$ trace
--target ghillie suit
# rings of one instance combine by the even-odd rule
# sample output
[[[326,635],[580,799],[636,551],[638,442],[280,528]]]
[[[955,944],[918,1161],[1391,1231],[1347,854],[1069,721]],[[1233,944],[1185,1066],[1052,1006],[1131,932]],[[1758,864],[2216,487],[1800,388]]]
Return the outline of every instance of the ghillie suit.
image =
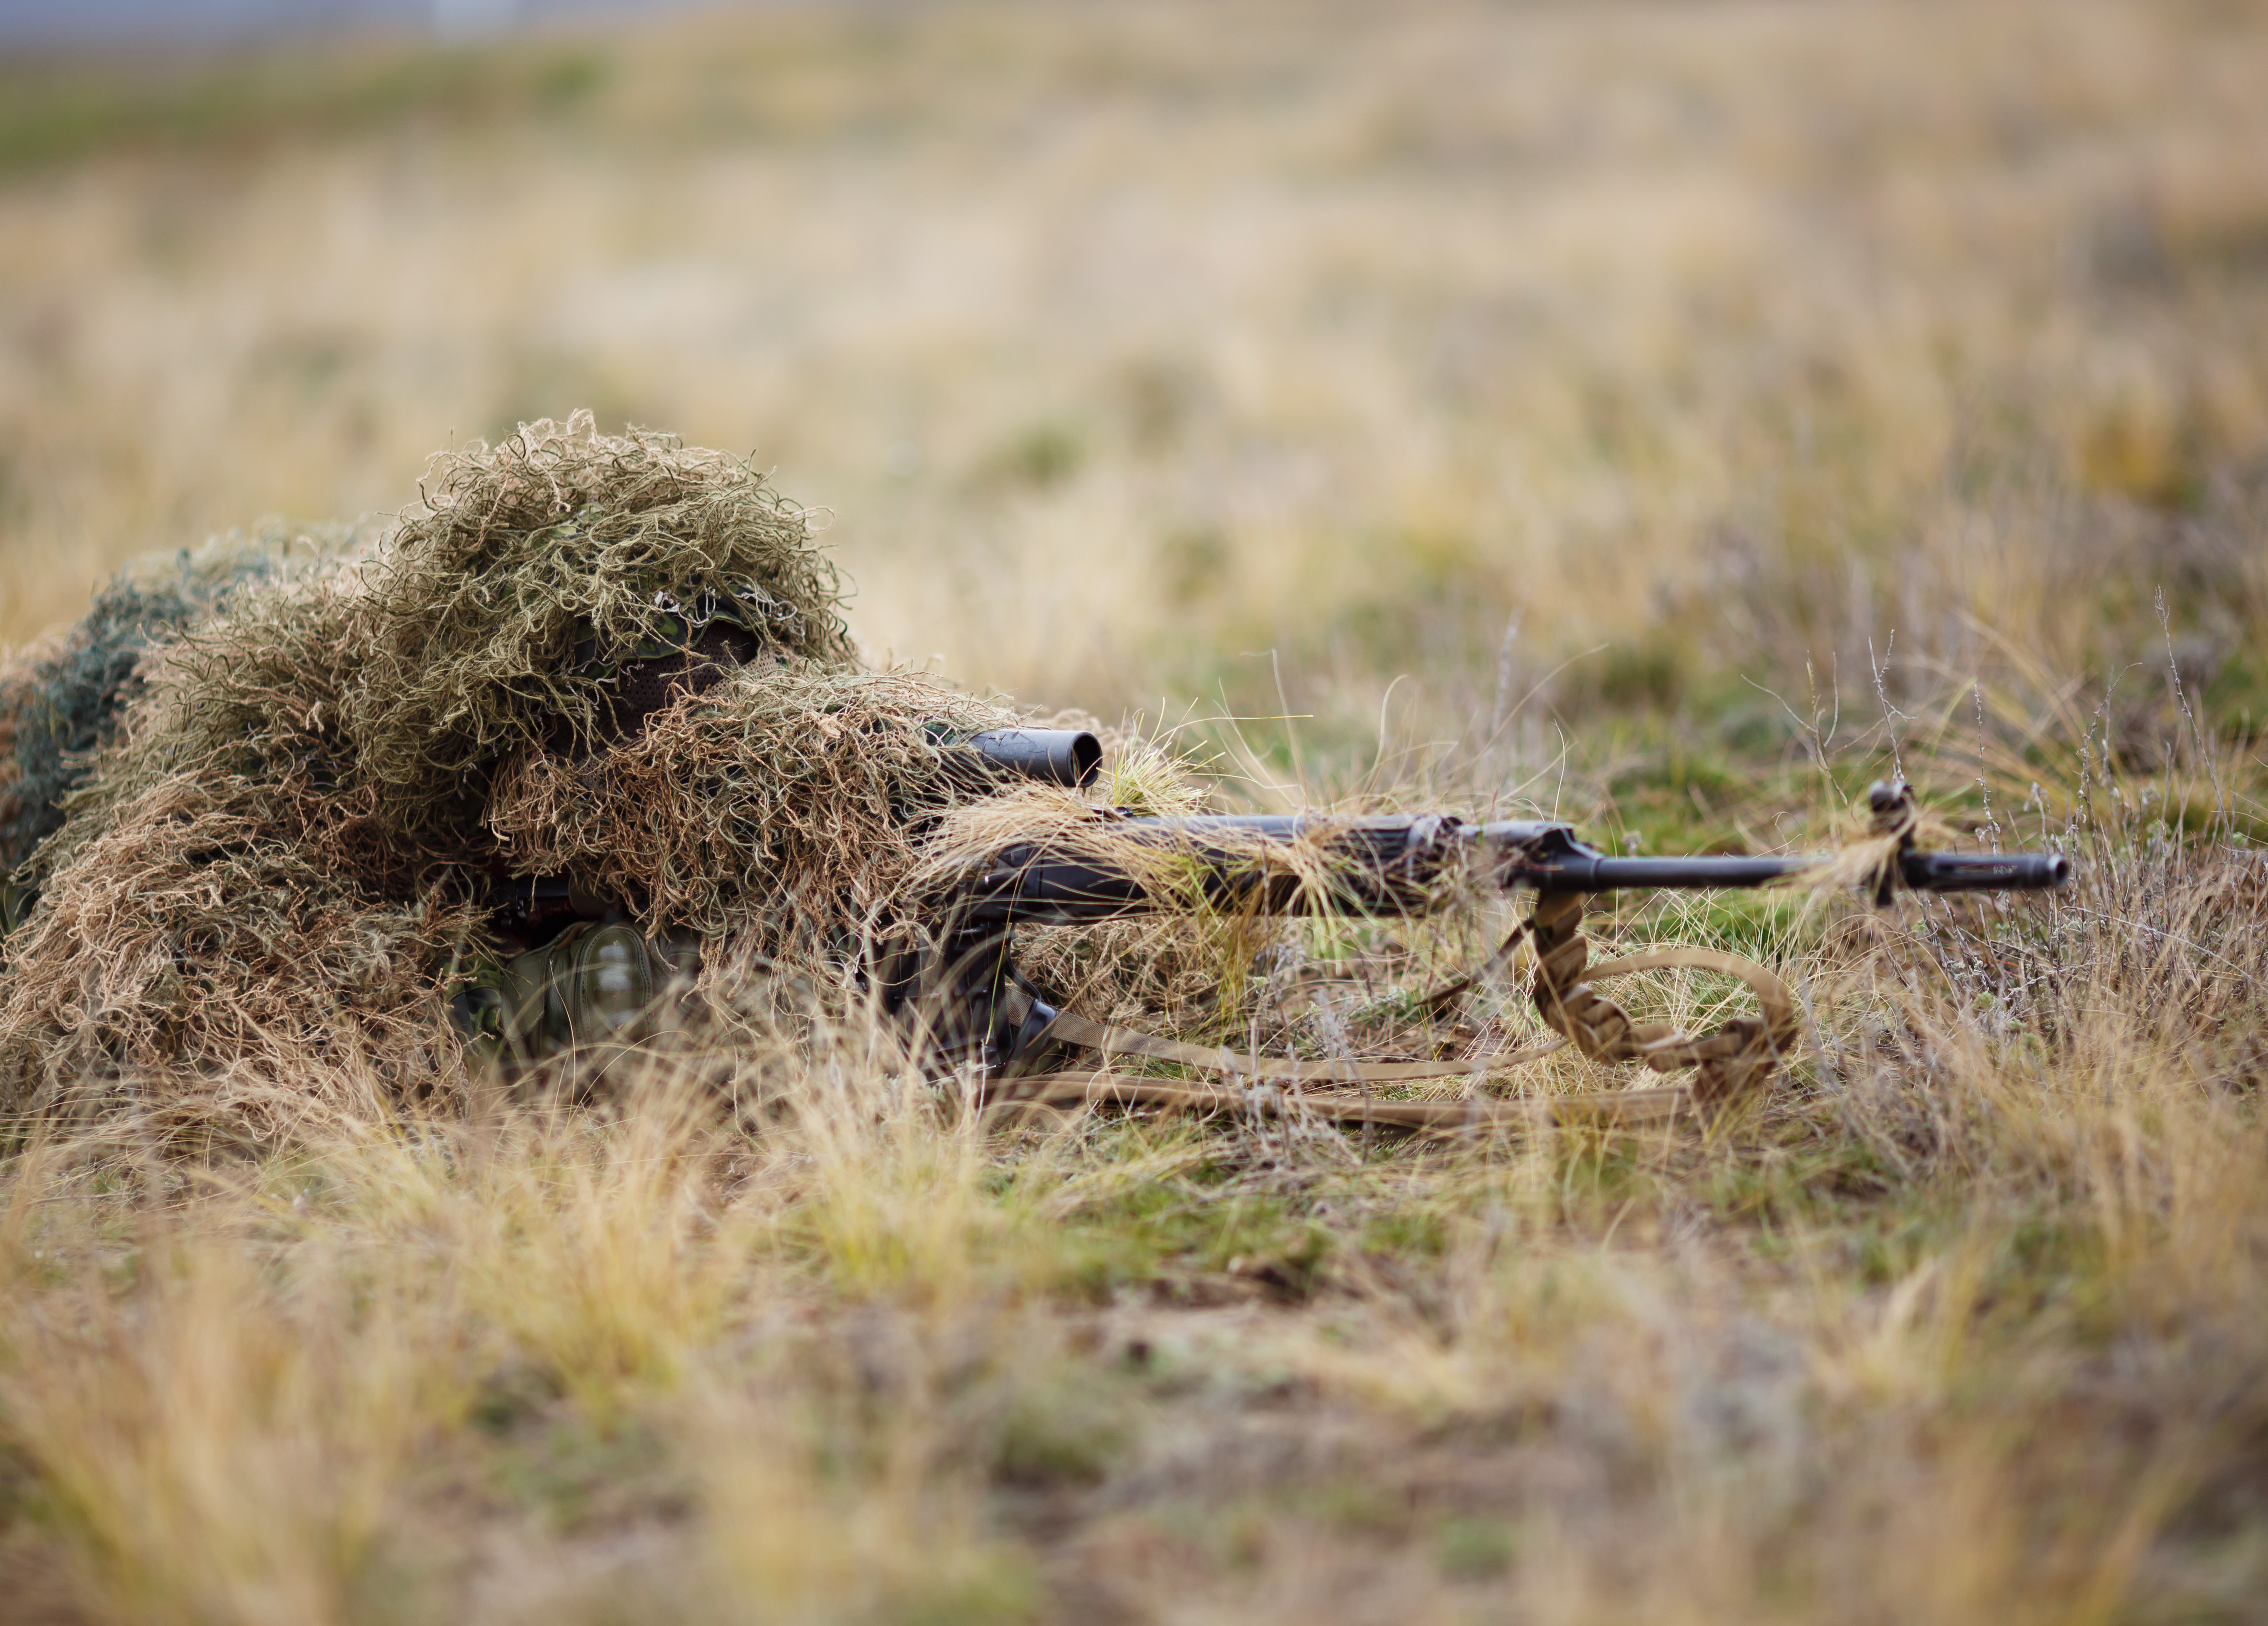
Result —
[[[1125,744],[1098,804],[1082,796],[1093,758],[1049,788],[1009,783],[999,764],[1038,739],[1023,713],[918,673],[862,666],[842,620],[840,585],[799,511],[740,460],[648,432],[604,438],[584,415],[435,460],[423,504],[390,527],[284,549],[223,545],[176,565],[177,584],[120,583],[77,630],[0,673],[11,908],[34,899],[0,950],[0,1109],[261,1136],[312,1110],[357,1113],[460,1083],[467,1051],[534,1077],[584,1081],[631,1046],[688,1048],[699,1064],[749,1052],[748,1038],[878,1007],[927,1065],[969,1067],[995,1094],[1222,1107],[1243,1097],[1145,1076],[1035,1072],[1076,1050],[1295,1084],[1463,1080],[1518,1061],[1492,1022],[1447,1041],[1435,1024],[1474,979],[1402,1005],[1410,1020],[1361,1041],[1422,1058],[1358,1063],[1344,1025],[1264,1016],[1248,970],[1290,916],[1356,919],[1435,912],[1462,887],[1530,888],[1540,902],[1489,965],[1501,970],[1527,935],[1537,1017],[1585,1059],[1696,1074],[1664,1110],[1731,1110],[1756,1097],[1795,1041],[1793,997],[1763,967],[1685,950],[1593,965],[1580,928],[1583,896],[1620,887],[1757,885],[1815,869],[1806,858],[1616,859],[1584,848],[1564,825],[1418,817],[1198,816],[1189,779],[1168,756]],[[1921,852],[1911,797],[1884,787],[1881,829],[1854,860],[1876,892],[2060,885],[2063,861]],[[1631,1017],[1589,985],[1611,975],[1679,966],[1740,977],[1764,1009],[1698,1037]],[[1425,1104],[1306,1093],[1297,1108],[1415,1126],[1469,1118],[1466,1100]],[[1116,1026],[1179,1009],[1182,1027],[1245,1039],[1244,1052]],[[1012,934],[1030,927],[1021,965],[1106,1021],[1054,1006],[1009,957]]]
[[[583,414],[434,460],[422,504],[393,526],[151,610],[115,589],[70,639],[11,670],[18,762],[10,811],[14,883],[37,901],[6,941],[0,990],[0,1109],[136,1110],[162,1121],[227,1118],[258,1133],[315,1073],[345,1065],[385,1093],[415,1094],[448,1072],[447,990],[519,946],[497,935],[497,888],[513,874],[566,874],[646,942],[672,945],[710,982],[757,969],[838,1004],[854,995],[856,946],[888,924],[927,820],[999,788],[952,742],[1022,715],[923,675],[861,666],[841,615],[841,587],[804,514],[740,460],[652,433],[600,436]],[[50,713],[70,719],[62,755],[26,754],[23,744]],[[84,780],[54,794],[53,759]]]

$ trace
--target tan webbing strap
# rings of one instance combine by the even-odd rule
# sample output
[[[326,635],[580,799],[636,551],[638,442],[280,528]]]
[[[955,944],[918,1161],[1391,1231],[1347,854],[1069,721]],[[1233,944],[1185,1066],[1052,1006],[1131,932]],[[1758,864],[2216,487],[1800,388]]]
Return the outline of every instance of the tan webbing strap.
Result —
[[[1583,900],[1580,894],[1557,894],[1542,899],[1531,924],[1539,961],[1533,1001],[1544,1023],[1570,1038],[1587,1058],[1602,1062],[1639,1061],[1658,1072],[1695,1067],[1692,1092],[1696,1103],[1711,1117],[1761,1093],[1782,1058],[1793,1048],[1800,1027],[1793,992],[1781,979],[1744,957],[1703,950],[1666,950],[1608,961],[1585,971],[1589,945],[1580,931]],[[1690,1037],[1660,1023],[1638,1024],[1591,986],[1594,980],[1669,967],[1712,970],[1736,976],[1756,994],[1763,1012],[1758,1016],[1733,1018],[1713,1034]]]
[[[1071,1043],[1110,1056],[1136,1055],[1245,1078],[1286,1082],[1394,1083],[1484,1074],[1534,1061],[1564,1048],[1569,1041],[1564,1038],[1543,1047],[1510,1055],[1411,1063],[1300,1062],[1189,1044],[1062,1012],[1050,1022],[1042,1038]]]
[[[1692,1108],[1687,1090],[1676,1087],[1511,1099],[1477,1097],[1464,1100],[1384,1100],[1325,1093],[1154,1079],[1113,1073],[1082,1074],[1064,1072],[1004,1080],[986,1091],[988,1110],[1092,1106],[1148,1107],[1205,1113],[1245,1113],[1283,1119],[1309,1115],[1345,1126],[1371,1125],[1434,1132],[1562,1125],[1630,1125],[1667,1122]]]

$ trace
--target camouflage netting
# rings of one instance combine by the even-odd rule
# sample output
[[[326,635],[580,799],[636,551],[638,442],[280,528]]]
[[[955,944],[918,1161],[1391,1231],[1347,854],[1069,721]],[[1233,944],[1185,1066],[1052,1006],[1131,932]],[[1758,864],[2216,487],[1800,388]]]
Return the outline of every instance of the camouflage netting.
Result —
[[[141,688],[137,669],[145,649],[210,612],[244,581],[269,574],[276,562],[271,548],[229,537],[193,554],[183,552],[141,576],[124,575],[97,592],[90,613],[69,635],[34,644],[0,669],[0,872],[12,870],[63,823],[60,801],[84,781],[95,751],[112,741],[121,711]]]
[[[0,733],[15,727],[13,829],[46,820],[47,759],[26,756],[28,720],[52,714],[65,774],[85,777],[15,869],[39,902],[7,945],[0,1000],[0,1106],[224,1098],[290,1088],[291,1066],[357,1053],[397,1091],[447,1069],[443,987],[450,965],[485,951],[481,891],[492,875],[574,872],[649,929],[700,935],[714,964],[787,958],[799,975],[843,982],[839,953],[903,887],[928,821],[998,788],[948,742],[1022,715],[916,674],[863,669],[840,614],[840,585],[804,514],[740,460],[650,433],[601,437],[582,414],[435,460],[422,504],[390,527],[299,550],[288,567],[242,572],[161,614],[114,589],[77,633],[0,673]],[[738,639],[722,680],[623,728],[615,680],[657,645],[681,646],[711,619]]]

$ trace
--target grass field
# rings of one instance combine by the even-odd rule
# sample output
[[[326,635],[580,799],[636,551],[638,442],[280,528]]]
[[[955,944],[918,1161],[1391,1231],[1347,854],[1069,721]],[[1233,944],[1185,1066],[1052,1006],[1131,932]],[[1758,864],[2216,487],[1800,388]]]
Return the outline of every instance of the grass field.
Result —
[[[761,1136],[730,1131],[667,1078],[591,1112],[467,1094],[411,1108],[358,1076],[325,1080],[335,1112],[271,1146],[197,1159],[6,1128],[0,1175],[0,1616],[27,1621],[2240,1621],[2268,1618],[2268,1010],[2261,997],[2268,628],[2268,6],[2244,4],[976,4],[766,9],[453,52],[379,45],[193,63],[0,63],[0,638],[70,621],[122,560],[231,528],[401,507],[431,450],[579,407],[747,453],[830,522],[869,655],[1162,732],[1213,754],[1219,804],[1551,811],[1643,853],[1830,842],[1868,779],[1902,770],[1970,843],[2069,850],[2084,874],[2056,901],[1620,904],[1595,935],[1756,953],[1805,990],[1810,1038],[1770,1110],[1725,1134],[1551,1132],[1476,1144],[1142,1116],[987,1129],[852,1030],[777,1058],[786,1106]],[[1557,1058],[1543,1088],[1631,1083]],[[1513,986],[1486,1012],[1532,1027]]]

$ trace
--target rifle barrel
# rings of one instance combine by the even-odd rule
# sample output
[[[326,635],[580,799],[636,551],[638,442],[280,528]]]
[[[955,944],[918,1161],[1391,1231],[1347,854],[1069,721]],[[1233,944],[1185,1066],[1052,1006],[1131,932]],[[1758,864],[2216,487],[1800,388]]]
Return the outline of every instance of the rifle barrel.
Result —
[[[1526,871],[1519,879],[1540,891],[1597,893],[1620,889],[1754,887],[1817,867],[1826,861],[1815,857],[1719,857],[1646,858],[1603,857],[1561,857],[1546,867]],[[2070,861],[2060,854],[1956,854],[1911,851],[1899,855],[1899,881],[1910,890],[1939,893],[1995,890],[2047,890],[2064,886],[2071,875]]]
[[[1628,888],[1751,888],[1818,865],[1818,858],[1766,857],[1621,857],[1601,856],[1558,858],[1547,869],[1534,872],[1528,878],[1539,891],[1596,893]]]

